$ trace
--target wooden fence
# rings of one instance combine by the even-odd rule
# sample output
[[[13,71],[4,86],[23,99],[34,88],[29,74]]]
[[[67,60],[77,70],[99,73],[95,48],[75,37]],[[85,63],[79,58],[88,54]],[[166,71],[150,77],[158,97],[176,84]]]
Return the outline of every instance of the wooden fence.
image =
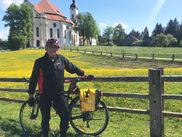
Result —
[[[101,56],[104,55],[112,57],[114,57],[129,58],[137,60],[140,59],[153,60],[151,61],[158,60],[169,61],[176,62],[174,61],[178,62],[182,62],[182,54],[153,54],[155,53],[151,54],[146,54],[130,53],[124,53],[126,52],[119,53],[109,52],[97,51],[91,50],[93,51],[85,50],[80,50],[77,48],[66,48],[64,49],[64,48],[62,49],[68,51],[73,52],[82,53],[86,54],[101,55]]]
[[[116,107],[112,107],[108,106],[108,109],[111,111],[125,112],[129,113],[142,114],[148,114],[150,117],[150,136],[153,137],[164,137],[164,116],[166,116],[182,118],[182,113],[164,111],[164,99],[178,100],[182,100],[182,95],[180,95],[164,94],[164,82],[182,82],[182,76],[169,76],[163,75],[163,69],[149,69],[148,74],[148,76],[138,76],[118,77],[95,77],[92,81],[99,82],[148,82],[149,84],[149,92],[148,94],[128,93],[114,93],[104,92],[103,96],[109,97],[130,98],[134,98],[149,99],[149,110],[141,109],[133,109]],[[25,82],[25,79],[17,78],[0,78],[0,82]],[[1,92],[5,91],[12,92],[25,92],[28,90],[24,89],[10,89],[0,88]],[[6,98],[0,98],[1,101],[7,101],[20,102],[20,103],[25,101],[23,100],[18,100]],[[73,77],[68,77],[70,78],[65,78],[68,79],[73,79]],[[86,81],[83,79],[81,79],[81,81]]]

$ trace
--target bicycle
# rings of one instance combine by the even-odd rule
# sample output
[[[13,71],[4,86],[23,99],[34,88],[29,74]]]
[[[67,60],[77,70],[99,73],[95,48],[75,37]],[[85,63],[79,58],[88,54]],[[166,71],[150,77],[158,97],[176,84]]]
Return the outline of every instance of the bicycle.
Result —
[[[73,128],[78,134],[83,134],[87,135],[96,136],[102,133],[106,128],[108,124],[109,120],[109,116],[107,107],[103,101],[101,101],[102,92],[99,90],[95,90],[95,111],[89,111],[83,112],[81,109],[80,97],[79,95],[81,90],[80,89],[76,83],[82,80],[78,78],[75,78],[71,80],[65,80],[65,83],[70,83],[68,90],[64,95],[67,99],[69,107],[70,117],[70,121],[69,119],[70,124]],[[28,105],[28,101],[24,102],[21,107],[20,110],[19,116],[21,128],[23,129],[24,134],[28,135],[27,136],[37,129],[40,129],[41,118],[41,114],[39,112],[39,96],[36,92],[35,99],[35,104],[32,108]],[[87,80],[92,80],[93,76],[91,75],[87,77]],[[56,111],[56,107],[55,109],[54,104],[52,104],[52,108]],[[74,97],[70,96],[72,93]]]

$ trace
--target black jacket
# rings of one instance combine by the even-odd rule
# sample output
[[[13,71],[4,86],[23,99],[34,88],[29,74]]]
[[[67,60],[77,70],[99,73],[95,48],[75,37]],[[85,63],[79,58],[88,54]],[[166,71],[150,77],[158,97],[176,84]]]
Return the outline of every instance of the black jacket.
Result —
[[[30,94],[34,94],[35,92],[36,86],[38,82],[38,90],[39,94],[43,94],[50,95],[64,92],[64,69],[70,73],[75,73],[80,76],[84,75],[84,71],[80,70],[80,69],[70,62],[64,56],[60,55],[59,54],[55,60],[51,60],[46,53],[43,57],[40,58],[35,61],[34,66],[30,80],[28,92]]]

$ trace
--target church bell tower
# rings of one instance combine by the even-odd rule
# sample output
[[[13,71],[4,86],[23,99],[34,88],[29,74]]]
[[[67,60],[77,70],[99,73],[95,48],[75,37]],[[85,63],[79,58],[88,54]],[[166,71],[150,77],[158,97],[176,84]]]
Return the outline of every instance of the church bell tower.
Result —
[[[70,13],[71,17],[70,17],[73,22],[76,22],[76,18],[78,14],[78,8],[75,3],[75,0],[73,0],[71,5],[70,6]]]

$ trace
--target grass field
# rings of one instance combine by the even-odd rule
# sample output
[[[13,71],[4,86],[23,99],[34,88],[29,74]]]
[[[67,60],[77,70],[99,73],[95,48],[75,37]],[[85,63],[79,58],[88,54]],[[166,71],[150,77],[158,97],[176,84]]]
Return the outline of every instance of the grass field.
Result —
[[[94,51],[99,52],[99,53],[96,54],[100,54],[100,51],[104,52],[103,53],[103,54],[108,53],[108,54],[113,53],[113,55],[118,55],[122,56],[123,52],[125,55],[125,57],[130,57],[135,58],[135,54],[137,54],[138,58],[147,59],[152,59],[154,54],[156,60],[171,60],[172,58],[172,54],[176,55],[175,56],[175,60],[180,61],[182,61],[182,48],[171,48],[151,47],[138,47],[130,46],[132,47],[118,46],[120,47],[116,46],[81,46],[77,47],[71,46],[73,47],[63,47],[63,48],[68,50],[69,48],[77,50],[78,49],[82,51],[86,50],[87,52],[90,51],[90,52]]]
[[[165,74],[172,75],[181,75],[182,71],[181,64],[177,63],[154,61],[145,61],[141,60],[137,61],[129,59],[123,59],[115,57],[112,58],[104,56],[84,55],[86,54],[73,53],[62,51],[64,52],[60,52],[67,57],[71,61],[81,68],[88,74],[93,74],[96,76],[129,76],[148,75],[148,68],[155,67],[165,67]],[[149,137],[149,115],[139,115],[123,113],[110,112],[110,122],[108,127],[105,132],[100,136],[104,137]],[[30,77],[32,68],[34,60],[44,54],[44,50],[20,50],[22,51],[4,52],[0,52],[0,77],[20,77],[18,78],[26,77]],[[22,132],[19,125],[18,113],[21,104],[2,102],[0,102],[0,137],[18,136],[22,136]],[[89,87],[102,89],[106,92],[117,92],[140,93],[148,93],[148,83],[142,83],[112,82],[108,83],[98,82],[94,82],[84,83],[78,83],[81,88]],[[148,101],[143,99],[141,100],[137,99],[111,98],[103,98],[107,105],[112,106],[135,108],[148,109]],[[165,137],[181,137],[182,133],[181,129],[182,127],[182,119],[174,118],[165,118]],[[165,83],[165,93],[172,94],[182,94],[182,83]],[[168,101],[168,99],[165,103],[165,110],[169,111],[178,112],[182,112],[181,101]],[[0,97],[27,99],[27,93],[16,93],[0,92]],[[23,83],[13,83],[5,82],[7,83],[0,82],[0,88],[6,87],[7,88],[27,88],[28,85]],[[77,136],[71,127],[68,132],[70,137]],[[56,136],[54,132],[52,132],[52,136]],[[66,73],[66,76],[71,76],[70,74]]]
[[[72,48],[73,49],[77,49],[77,48],[81,50],[96,51],[110,52],[117,53],[130,53],[147,54],[154,54],[152,53],[159,54],[182,54],[182,48],[172,47],[171,49],[170,47],[166,48],[162,47],[163,48],[159,47],[137,47],[133,46],[129,47],[121,46],[117,47],[119,46],[79,46],[77,47],[74,46],[70,47],[63,47],[64,49],[68,49]]]

